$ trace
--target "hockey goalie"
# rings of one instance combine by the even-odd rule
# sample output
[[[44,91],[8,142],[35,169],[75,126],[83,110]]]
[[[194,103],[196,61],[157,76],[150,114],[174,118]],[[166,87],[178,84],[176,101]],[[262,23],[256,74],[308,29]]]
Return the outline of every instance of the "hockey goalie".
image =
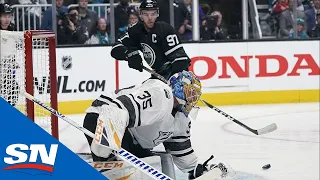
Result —
[[[227,175],[230,169],[224,163],[210,164],[209,163],[213,156],[208,159],[205,163],[198,162],[198,158],[191,145],[190,136],[191,121],[188,114],[197,103],[201,94],[201,82],[192,72],[182,71],[171,76],[167,84],[157,79],[149,79],[138,85],[116,91],[113,95],[102,95],[92,103],[92,104],[86,111],[87,113],[85,117],[83,126],[90,131],[94,133],[100,120],[104,120],[103,129],[103,133],[107,138],[104,143],[98,143],[88,136],[86,137],[91,148],[91,153],[95,166],[101,169],[122,169],[117,172],[126,172],[127,174],[111,172],[116,170],[107,171],[105,174],[109,179],[120,179],[127,175],[127,179],[151,179],[149,178],[143,178],[143,174],[129,178],[133,173],[140,173],[133,170],[127,172],[124,170],[131,167],[120,168],[120,161],[117,161],[109,149],[103,146],[109,146],[115,149],[123,148],[130,152],[139,158],[143,158],[148,163],[154,165],[165,173],[160,164],[160,159],[153,158],[159,156],[151,150],[155,147],[162,143],[168,156],[172,157],[173,163],[183,172],[188,173],[189,179],[195,179],[210,171],[215,170],[219,170],[219,178]],[[174,180],[174,173],[167,172]]]

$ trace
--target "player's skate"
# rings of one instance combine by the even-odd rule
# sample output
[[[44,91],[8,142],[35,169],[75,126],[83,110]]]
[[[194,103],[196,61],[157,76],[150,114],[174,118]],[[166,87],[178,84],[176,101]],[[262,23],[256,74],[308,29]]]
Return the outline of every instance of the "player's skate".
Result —
[[[113,150],[117,150],[121,148],[121,144],[129,119],[129,115],[127,111],[119,108],[113,105],[102,105],[99,109],[99,114],[98,121],[95,133],[95,137],[91,146],[91,149],[94,154],[100,157],[108,158],[112,151]]]

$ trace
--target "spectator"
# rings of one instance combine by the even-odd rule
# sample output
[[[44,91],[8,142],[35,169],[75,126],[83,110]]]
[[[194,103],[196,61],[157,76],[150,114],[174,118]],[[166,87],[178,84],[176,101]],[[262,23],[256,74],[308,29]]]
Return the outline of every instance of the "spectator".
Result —
[[[291,31],[293,27],[293,10],[292,12],[293,4],[293,0],[289,0],[289,9],[286,10],[281,13],[279,18],[280,24],[279,23],[280,29],[280,37],[288,37],[290,33],[290,29]],[[297,18],[305,19],[305,15],[303,11],[299,10],[297,10]]]
[[[109,44],[110,41],[109,36],[107,32],[107,21],[103,18],[99,18],[99,20],[97,22],[97,32],[91,36],[91,38],[84,44]]]
[[[304,31],[304,29],[305,23],[303,19],[298,18],[296,22],[297,22],[297,35],[295,38],[294,34],[295,34],[293,30],[290,31],[289,38],[294,39],[292,38],[304,39],[309,38],[307,34]]]
[[[127,32],[128,25],[129,13],[135,12],[135,8],[133,6],[129,6],[129,0],[120,0],[119,4],[116,7],[114,11],[115,15],[115,33],[116,39],[117,39]]]
[[[289,5],[288,0],[278,0],[275,6],[274,7],[273,11],[276,13],[280,13],[288,9],[289,7]]]
[[[63,19],[58,21],[57,33],[58,39],[58,44],[84,44],[88,38],[86,27],[84,27],[79,24],[79,16],[77,8],[70,8],[68,14]]]
[[[222,16],[220,12],[219,11],[215,11],[209,16],[208,16],[205,22],[201,27],[200,33],[201,35],[201,39],[204,40],[213,40],[211,39],[217,40],[221,40],[226,39],[226,34],[222,28],[221,26],[222,22]]]
[[[24,5],[29,5],[33,4],[34,5],[43,4],[47,4],[47,0],[18,0],[19,4]],[[42,9],[39,7],[35,6],[27,9],[28,13],[34,14],[38,17],[40,18],[42,14]]]
[[[300,11],[304,12],[304,7],[302,2],[306,1],[304,0],[296,0],[297,2],[297,10]]]
[[[316,16],[317,18],[317,22],[316,20],[317,23],[315,27],[312,32],[312,37],[320,37],[320,11]]]
[[[15,50],[12,50],[16,44],[16,39],[8,37],[1,37],[2,41],[0,45],[0,54],[1,58],[0,69],[0,93],[1,97],[5,99],[7,102],[13,106],[15,106],[19,98],[19,85],[16,79],[16,72],[18,68],[19,70],[19,65],[16,60]],[[14,26],[11,22],[12,18],[12,8],[7,4],[0,4],[0,30],[15,31]]]
[[[158,0],[159,10],[159,16],[157,19],[157,21],[163,21],[169,24],[171,24],[170,19],[170,6],[173,6],[174,8],[174,27],[180,36],[180,40],[181,39],[185,38],[184,37],[180,35],[185,33],[185,27],[189,22],[191,18],[191,16],[186,7],[184,4],[184,2],[179,0],[174,0],[174,3],[171,5],[169,4],[170,0]],[[180,30],[180,34],[179,32]]]
[[[52,30],[52,6],[45,11],[45,12],[43,16],[41,27],[42,30]],[[57,20],[61,19],[66,15],[64,14],[68,12],[68,8],[65,6],[63,6],[63,0],[56,0],[56,10]]]
[[[308,35],[313,36],[313,31],[316,27],[316,17],[317,13],[320,13],[320,0],[314,0],[313,3],[312,8],[307,10],[306,10],[305,14],[306,14],[307,32]]]
[[[80,18],[79,23],[81,27],[85,27],[87,32],[86,33],[87,37],[88,35],[88,37],[87,41],[95,31],[96,33],[96,26],[98,17],[97,16],[96,12],[93,11],[88,9],[88,0],[79,0],[79,5],[78,10]]]
[[[40,28],[40,21],[42,14],[42,8],[37,6],[39,4],[47,4],[47,0],[17,0],[20,5],[34,5],[31,7],[23,7],[24,13],[22,13],[22,8],[18,10],[20,11],[19,14],[21,14],[21,17],[17,17],[15,18],[19,18],[20,21],[19,24],[24,24],[24,27],[22,26],[19,27],[19,31],[32,29],[33,30],[39,30]],[[22,22],[23,18],[26,21]],[[25,17],[22,17],[23,16]]]
[[[128,23],[129,25],[127,26],[131,27],[137,23],[138,23],[139,19],[139,15],[138,12],[133,12],[129,14],[129,18]]]
[[[13,31],[15,30],[15,27],[13,23],[12,22],[12,8],[7,4],[0,4],[0,30],[4,30]]]
[[[184,34],[183,35],[185,40],[192,40],[192,21],[191,16],[189,16],[190,18],[186,26],[181,30],[181,27],[178,32],[179,32],[180,35]],[[205,24],[205,17],[206,17],[202,10],[201,6],[200,5],[198,10],[199,12],[199,19],[200,25],[203,24]],[[189,14],[191,15],[192,13],[191,11],[192,7],[191,9],[192,1],[190,0],[184,0],[184,5],[185,5],[187,9]]]
[[[319,14],[320,12],[320,0],[313,0],[314,6],[314,7],[316,10],[317,11],[316,14]]]

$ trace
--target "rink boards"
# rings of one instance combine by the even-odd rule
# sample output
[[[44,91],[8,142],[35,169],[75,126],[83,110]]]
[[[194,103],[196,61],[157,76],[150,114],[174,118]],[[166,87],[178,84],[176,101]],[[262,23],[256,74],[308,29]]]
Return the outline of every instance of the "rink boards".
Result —
[[[286,41],[264,42],[196,43],[184,44],[185,51],[192,60],[191,70],[201,79],[203,86],[203,93],[202,98],[215,105],[255,104],[278,103],[313,102],[319,102],[320,54],[320,43],[318,39],[313,41]],[[83,47],[57,48],[57,64],[59,109],[62,113],[67,114],[84,113],[84,111],[91,103],[96,98],[102,93],[107,93],[116,89],[130,86],[141,82],[151,76],[146,72],[140,72],[128,68],[126,62],[115,61],[110,55],[111,47],[107,46],[104,47]],[[152,57],[152,51],[148,51],[148,55]]]

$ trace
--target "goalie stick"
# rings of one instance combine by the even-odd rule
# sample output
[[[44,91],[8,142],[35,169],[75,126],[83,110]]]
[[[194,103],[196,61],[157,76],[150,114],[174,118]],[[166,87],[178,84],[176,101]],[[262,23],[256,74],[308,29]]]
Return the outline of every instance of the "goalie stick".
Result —
[[[243,127],[244,128],[257,135],[267,134],[267,133],[275,131],[277,129],[277,125],[274,123],[271,124],[267,126],[257,130],[250,127],[241,122],[230,115],[228,114],[216,107],[201,99],[200,100],[201,102],[209,108],[214,110],[220,114],[221,114],[230,120]],[[167,83],[168,79],[167,81],[164,77],[157,73],[144,66],[143,65],[143,69],[148,72],[152,74],[158,78],[162,81],[166,83]]]
[[[150,165],[144,162],[139,158],[138,158],[131,153],[121,147],[119,150],[113,149],[109,147],[112,151],[113,154],[135,167],[150,177],[155,180],[174,180],[163,173],[159,171],[158,171]],[[52,114],[56,116],[70,124],[84,133],[94,139],[95,135],[91,132],[85,128],[81,126],[80,125],[69,118],[50,107],[45,104],[26,92],[21,92],[26,98],[32,101],[47,110]]]

